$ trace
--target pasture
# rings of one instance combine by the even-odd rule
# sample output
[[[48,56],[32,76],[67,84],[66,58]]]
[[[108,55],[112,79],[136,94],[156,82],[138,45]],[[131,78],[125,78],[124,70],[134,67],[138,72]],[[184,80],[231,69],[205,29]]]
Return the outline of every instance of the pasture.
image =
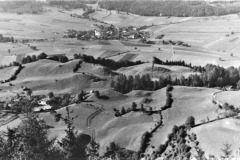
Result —
[[[168,60],[173,61],[183,60],[187,63],[204,66],[209,63],[227,67],[232,66],[239,67],[240,61],[238,50],[240,46],[240,21],[238,15],[232,15],[216,17],[200,17],[196,18],[176,17],[147,17],[113,11],[99,10],[89,16],[119,27],[126,26],[150,26],[145,30],[150,32],[151,40],[155,40],[156,35],[165,34],[163,40],[182,41],[192,47],[164,45],[158,39],[156,44],[145,44],[132,40],[125,41],[117,40],[101,40],[81,41],[74,38],[62,38],[68,29],[83,30],[96,29],[94,21],[70,17],[70,14],[82,14],[82,10],[63,11],[56,8],[48,7],[47,12],[37,15],[18,15],[10,13],[0,13],[0,33],[6,36],[12,36],[17,39],[47,39],[42,42],[33,41],[28,43],[0,43],[0,65],[7,65],[15,60],[21,62],[22,57],[28,55],[37,55],[44,51],[47,55],[64,54],[70,59],[76,54],[84,54],[118,61],[143,61],[148,63],[117,69],[116,73],[128,75],[149,74],[156,80],[161,76],[170,75],[174,78],[199,73],[193,72],[190,68],[179,66],[167,66],[155,64],[152,72],[152,61],[154,56],[164,61]],[[133,102],[137,102],[138,108],[142,102],[146,108],[152,107],[156,111],[166,104],[166,88],[155,91],[133,91],[127,94],[122,94],[111,89],[110,84],[113,72],[105,67],[98,65],[83,62],[80,67],[75,73],[73,70],[79,60],[73,60],[63,64],[55,61],[47,60],[42,60],[24,65],[24,69],[19,74],[16,80],[12,81],[13,87],[7,83],[1,84],[0,99],[9,99],[22,90],[21,86],[32,88],[34,94],[46,94],[51,91],[57,94],[67,93],[76,94],[82,89],[86,91],[99,90],[101,95],[109,99],[99,99],[94,95],[90,95],[87,102],[71,106],[74,111],[74,116],[78,115],[75,124],[78,131],[90,134],[95,130],[97,142],[101,144],[100,153],[104,152],[107,145],[112,141],[116,142],[122,147],[137,151],[140,145],[142,134],[152,128],[155,123],[155,116],[132,112],[121,117],[115,117],[112,109],[130,108]],[[164,143],[173,126],[183,124],[188,116],[194,116],[197,124],[208,118],[213,119],[217,117],[216,107],[212,102],[212,94],[219,90],[204,88],[174,86],[172,93],[174,102],[171,108],[162,112],[164,125],[156,131],[151,139],[147,153],[151,153],[154,149],[150,146],[158,147],[160,143]],[[193,128],[193,132],[197,134],[204,150],[209,153],[218,155],[221,145],[226,140],[220,136],[225,137],[230,134],[230,143],[239,140],[239,120],[227,119]],[[50,126],[55,126],[51,131],[51,136],[58,135],[62,138],[65,125],[61,122],[55,122],[50,113],[41,113],[40,116],[44,118]],[[239,107],[238,92],[223,92],[217,95],[217,99]],[[105,107],[92,121],[91,127],[86,126],[87,118],[95,111],[91,105]],[[0,80],[9,78],[15,71],[15,67],[0,69]],[[1,126],[0,130],[4,130],[8,126],[14,126],[20,123],[20,119],[16,119],[7,125]],[[148,104],[144,103],[144,97],[153,99]],[[65,114],[64,108],[58,110],[59,113]],[[30,46],[37,46],[35,51]],[[217,132],[219,136],[213,136]]]
[[[3,49],[0,52],[1,59],[5,59],[0,64],[8,64],[16,59],[21,62],[21,57],[16,58],[17,55],[37,55],[42,52],[49,54],[66,54],[69,58],[73,58],[73,54],[84,54],[91,55],[95,57],[108,58],[119,61],[128,59],[132,61],[142,60],[143,61],[151,61],[153,55],[163,60],[183,60],[194,65],[206,65],[207,63],[218,64],[227,67],[231,65],[237,66],[239,62],[238,51],[240,41],[238,37],[240,18],[236,15],[232,15],[217,17],[159,17],[147,17],[113,11],[110,12],[102,9],[90,15],[90,17],[118,26],[141,26],[146,25],[150,27],[145,30],[149,31],[152,39],[161,34],[165,35],[164,40],[171,40],[176,41],[180,40],[191,45],[191,48],[181,47],[174,47],[175,56],[170,45],[162,45],[160,44],[150,45],[138,43],[134,40],[126,41],[81,41],[74,39],[62,38],[64,34],[68,29],[83,30],[95,29],[96,22],[86,19],[70,17],[70,14],[78,14],[83,13],[81,9],[69,11],[64,11],[51,7],[46,7],[47,12],[37,15],[18,15],[11,13],[4,13],[0,15],[1,26],[0,31],[4,36],[12,36],[18,39],[23,39],[27,38],[34,39],[46,39],[46,42],[31,42],[27,44],[9,44],[7,43],[1,44]],[[36,46],[36,51],[30,49],[30,46]],[[10,53],[7,52],[10,48]]]
[[[155,148],[158,147],[159,143],[162,144],[167,140],[167,136],[171,131],[172,127],[175,125],[179,125],[184,124],[188,116],[194,116],[195,118],[196,124],[201,123],[201,120],[206,119],[208,116],[211,120],[212,119],[217,117],[217,113],[214,111],[218,108],[211,102],[211,98],[212,94],[218,90],[213,89],[203,88],[181,87],[179,87],[175,86],[173,92],[172,90],[173,98],[173,103],[172,107],[162,112],[163,118],[163,122],[164,126],[157,130],[157,131],[153,136],[150,145],[155,146]],[[156,101],[152,101],[154,102],[150,104],[152,105],[156,105],[158,110],[162,106]],[[163,94],[164,96],[164,91],[162,95],[161,93],[158,97],[162,97]],[[151,152],[152,149],[149,147],[148,151]]]

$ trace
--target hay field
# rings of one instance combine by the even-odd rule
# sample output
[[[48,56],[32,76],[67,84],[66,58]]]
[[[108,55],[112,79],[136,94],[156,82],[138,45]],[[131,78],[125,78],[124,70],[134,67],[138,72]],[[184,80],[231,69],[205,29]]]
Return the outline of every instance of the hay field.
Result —
[[[171,52],[172,54],[171,47],[168,48],[164,46],[162,51],[163,56],[158,57],[164,60],[183,60],[187,62],[196,65],[201,65],[203,66],[209,63],[220,65],[225,67],[234,66],[239,66],[239,56],[238,49],[240,45],[239,34],[240,29],[239,27],[240,21],[238,15],[231,15],[215,17],[216,16],[208,17],[190,17],[186,18],[178,17],[150,17],[138,16],[130,14],[128,15],[124,13],[118,13],[113,11],[110,13],[104,10],[96,12],[92,15],[93,17],[103,21],[107,20],[115,22],[112,23],[119,26],[130,25],[138,26],[141,25],[157,25],[151,27],[145,30],[150,32],[151,38],[154,38],[158,35],[163,34],[165,35],[164,40],[182,41],[191,45],[191,48],[178,47],[174,47],[176,55],[166,54]],[[129,56],[128,54],[140,54],[130,59],[133,61],[140,60],[144,60],[148,61],[152,58],[148,58],[148,56],[160,56],[153,52],[159,52],[158,49],[159,45],[153,45],[150,47],[139,46],[133,44],[131,45],[124,45],[130,47],[125,49],[131,52],[129,53],[114,56],[109,58],[114,60],[119,61]],[[137,47],[136,53],[131,47]],[[233,53],[234,57],[230,57],[231,53]],[[229,34],[229,37],[225,36]],[[232,36],[232,31],[234,33]]]
[[[20,62],[20,61],[19,57],[23,56],[28,52],[32,52],[32,50],[26,45],[15,43],[0,43],[0,65],[8,65],[14,61]]]
[[[86,103],[87,104],[77,104],[73,105],[68,109],[73,110],[73,114],[70,115],[73,117],[75,117],[74,125],[79,132],[84,132],[88,134],[92,134],[91,133],[86,124],[87,124],[87,117],[91,115],[95,110],[95,109]],[[50,130],[50,136],[58,136],[58,138],[59,138],[66,133],[65,132],[66,126],[63,121],[55,122],[54,117],[49,113],[41,113],[39,116],[43,118],[47,123],[49,126],[53,126],[55,127]],[[64,108],[59,109],[56,111],[64,116],[66,115],[66,111],[65,106]],[[96,107],[100,106],[97,104],[96,104],[92,104]]]
[[[100,140],[100,144],[104,149],[110,141],[111,142],[113,141],[120,145],[129,149],[137,151],[139,149],[142,135],[146,130],[150,130],[150,128],[154,126],[153,118],[150,116],[145,115],[147,114],[137,113],[131,113],[129,114],[128,114],[118,118],[114,118],[103,125],[101,129],[98,132],[98,139],[102,139]]]
[[[111,12],[104,10],[98,12],[91,15],[95,18],[115,25],[121,26],[134,25],[132,26],[155,25],[145,30],[150,32],[151,38],[153,38],[161,34],[165,35],[164,39],[169,40],[180,40],[192,45],[205,48],[216,51],[226,51],[225,55],[230,55],[231,51],[239,56],[237,52],[240,44],[240,40],[231,41],[239,37],[240,29],[240,23],[239,16],[234,14],[230,15],[215,17],[217,16],[207,17],[161,17],[146,17],[123,13]],[[231,35],[228,37],[225,35]],[[232,36],[232,31],[234,33]]]
[[[156,147],[160,144],[164,143],[167,139],[167,135],[171,132],[172,127],[175,125],[179,125],[183,124],[186,120],[188,116],[194,116],[196,121],[196,123],[200,123],[202,119],[206,119],[208,117],[211,119],[218,117],[215,111],[218,108],[212,104],[211,99],[212,94],[218,90],[205,88],[189,87],[174,86],[174,90],[172,91],[173,95],[173,104],[171,108],[166,110],[167,111],[163,111],[163,124],[164,126],[157,130],[158,131],[154,134],[150,144]],[[156,104],[158,110],[162,106],[155,102],[154,101],[152,105]],[[149,149],[149,153],[151,151],[150,147]],[[164,90],[165,92],[165,89],[161,89]],[[201,145],[201,140],[200,143]]]
[[[95,57],[109,58],[118,61],[124,60],[127,57],[131,56],[130,60],[133,61],[142,60],[147,61],[151,61],[153,55],[163,60],[182,60],[195,65],[205,65],[208,63],[219,64],[227,67],[232,64],[236,66],[239,62],[238,53],[237,53],[240,41],[238,38],[239,27],[239,20],[238,16],[234,15],[215,17],[200,17],[196,18],[176,17],[148,17],[132,15],[133,14],[118,13],[114,11],[110,14],[109,11],[104,10],[95,12],[91,16],[97,19],[110,22],[113,21],[115,25],[120,26],[134,25],[134,26],[155,24],[156,25],[147,29],[150,33],[152,39],[153,38],[160,34],[165,34],[164,40],[180,40],[194,46],[190,48],[175,48],[176,55],[172,55],[172,51],[170,46],[165,46],[156,44],[149,47],[144,45],[139,45],[133,41],[126,42],[114,41],[93,41],[89,42],[83,41],[79,41],[75,39],[63,39],[62,36],[68,29],[74,29],[79,30],[79,25],[82,30],[94,29],[95,22],[84,19],[70,17],[71,12],[59,12],[57,8],[47,7],[48,11],[40,15],[17,15],[6,13],[0,15],[0,20],[3,24],[0,29],[4,35],[12,36],[20,38],[28,37],[35,38],[48,38],[48,42],[34,43],[30,43],[31,46],[36,46],[39,51],[33,51],[26,45],[12,48],[11,44],[1,44],[5,50],[0,51],[0,55],[3,57],[9,55],[6,48],[10,48],[12,56],[21,54],[22,55],[36,55],[42,52],[49,54],[66,54],[71,59],[75,53],[91,55]],[[14,61],[13,60],[17,57],[5,57],[4,64]],[[229,34],[233,31],[236,33],[228,38],[225,34]],[[235,57],[229,56],[233,52]],[[220,56],[224,61],[219,61]],[[159,52],[158,48],[162,48]],[[77,12],[81,10],[76,10]]]
[[[148,26],[153,24],[156,25],[162,25],[172,23],[170,22],[175,23],[183,21],[188,19],[190,18],[172,17],[171,18],[165,17],[154,17],[148,16],[148,17],[131,14],[128,14],[124,12],[117,13],[116,11],[111,11],[111,15],[110,12],[103,9],[100,9],[103,11],[97,11],[97,12],[90,15],[92,17],[104,22],[112,24],[119,26],[126,26],[130,25],[135,26],[141,26],[146,25]]]
[[[19,68],[15,66],[16,67],[10,67],[2,69],[0,69],[0,82],[2,80],[3,81],[8,79],[11,78],[12,75],[14,75],[15,71]]]
[[[20,73],[17,79],[13,81],[14,86],[10,86],[6,83],[1,85],[4,91],[11,90],[18,92],[22,91],[21,90],[21,86],[26,86],[37,92],[46,93],[53,91],[57,93],[77,93],[80,89],[97,88],[101,88],[107,85],[107,81],[105,79],[109,73],[105,74],[105,70],[100,68],[104,68],[103,67],[85,64],[84,67],[79,69],[77,73],[73,73],[73,68],[75,67],[79,60],[72,61],[63,64],[61,63],[49,60],[43,60],[27,64],[26,64],[24,69]]]
[[[37,15],[30,15],[26,14],[22,15],[18,15],[9,13],[2,13],[0,16],[1,25],[0,30],[5,35],[17,37],[22,38],[31,38],[29,39],[37,38],[35,39],[44,38],[57,38],[62,37],[63,33],[67,31],[69,29],[79,29],[79,24],[83,30],[88,30],[94,28],[93,24],[95,24],[89,20],[70,17],[70,14],[59,12],[58,9],[49,7],[47,12]],[[60,33],[58,34],[54,33],[56,32]],[[14,19],[11,18],[14,17]]]
[[[152,63],[144,63],[146,64],[141,64],[136,66],[124,67],[119,69],[117,72],[122,74],[135,76],[136,75],[140,75],[149,74],[154,78],[152,79],[157,79],[161,76],[164,76],[171,75],[172,78],[181,78],[179,77],[184,76],[186,77],[191,74],[199,74],[196,72],[191,71],[191,69],[187,67],[177,66],[168,66],[155,64],[153,72],[152,71]]]
[[[9,55],[8,50],[9,49],[11,50],[10,55],[14,56],[15,55],[23,55],[27,54],[29,55],[38,54],[41,52],[45,52],[48,54],[65,53],[67,54],[71,49],[76,47],[66,47],[61,42],[57,42],[61,40],[64,34],[68,29],[72,29],[79,30],[80,25],[82,30],[88,30],[93,29],[96,27],[92,24],[96,24],[95,23],[86,19],[82,19],[70,17],[70,13],[65,13],[59,12],[57,8],[47,7],[47,12],[37,15],[33,15],[29,14],[19,15],[12,13],[0,13],[0,21],[1,25],[0,28],[0,32],[3,36],[12,37],[16,39],[47,39],[46,43],[44,42],[30,43],[31,46],[36,46],[39,51],[38,52],[31,50],[29,46],[22,44],[18,43],[14,44],[8,43],[1,43],[0,56],[1,59],[7,55]],[[9,57],[5,58],[5,63],[1,62],[0,61],[0,65],[8,64],[14,60]],[[56,44],[60,43],[60,47]]]
[[[240,93],[239,91],[225,91],[220,93],[219,92],[216,96],[216,99],[222,103],[228,102],[226,103],[230,104],[235,106],[233,107],[239,108],[240,106],[239,92]]]
[[[239,148],[240,134],[240,123],[239,119],[235,119],[229,118],[231,119],[226,119],[218,121],[197,127],[191,131],[197,134],[198,141],[200,142],[202,148],[205,152],[206,155],[212,154],[213,155],[217,155],[215,156],[219,157],[223,154],[222,153],[223,144],[228,143],[232,145],[232,150],[234,155]]]

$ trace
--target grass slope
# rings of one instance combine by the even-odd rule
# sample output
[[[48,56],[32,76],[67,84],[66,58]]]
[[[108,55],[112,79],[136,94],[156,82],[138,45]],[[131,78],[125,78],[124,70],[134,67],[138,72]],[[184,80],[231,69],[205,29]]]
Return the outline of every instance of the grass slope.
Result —
[[[218,121],[197,127],[192,130],[192,132],[196,133],[199,141],[203,150],[205,151],[206,155],[212,154],[213,155],[217,155],[215,156],[219,157],[223,154],[222,153],[223,144],[228,143],[233,146],[231,147],[233,156],[239,148],[240,134],[240,123],[239,119],[234,119],[230,118],[232,119],[226,119]]]
[[[180,87],[174,86],[174,90],[172,91],[173,95],[173,104],[171,108],[166,110],[167,111],[163,111],[163,127],[160,128],[153,136],[152,140],[150,144],[158,148],[159,144],[163,144],[167,139],[167,135],[171,132],[172,127],[175,125],[179,125],[184,124],[188,116],[194,116],[196,121],[196,123],[200,123],[202,119],[206,119],[207,115],[210,119],[218,117],[217,116],[216,112],[215,114],[216,106],[212,105],[211,99],[212,93],[216,92],[218,90],[205,88],[200,88]],[[161,106],[157,105],[159,110]]]
[[[8,79],[14,74],[18,67],[16,66],[12,67],[10,67],[2,69],[0,69],[0,81],[3,80],[7,80]]]
[[[173,77],[171,78],[181,77],[182,75],[186,77],[191,74],[199,74],[196,72],[192,72],[190,68],[181,66],[172,66],[160,65],[156,64],[155,63],[154,68],[152,73],[152,63],[145,63],[143,64],[142,64],[134,66],[120,68],[117,72],[123,74],[130,75],[134,75],[132,76],[138,75],[149,74],[153,76],[153,78],[158,78],[161,76],[165,76],[170,75]]]

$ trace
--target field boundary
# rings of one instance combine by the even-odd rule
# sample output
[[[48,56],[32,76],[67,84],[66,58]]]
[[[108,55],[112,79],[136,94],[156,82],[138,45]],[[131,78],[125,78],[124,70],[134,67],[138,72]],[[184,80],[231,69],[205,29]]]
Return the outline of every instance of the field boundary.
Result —
[[[102,106],[98,108],[99,109],[94,112],[89,116],[88,115],[87,122],[86,126],[89,128],[90,128],[92,119],[100,113],[104,108],[103,104]]]

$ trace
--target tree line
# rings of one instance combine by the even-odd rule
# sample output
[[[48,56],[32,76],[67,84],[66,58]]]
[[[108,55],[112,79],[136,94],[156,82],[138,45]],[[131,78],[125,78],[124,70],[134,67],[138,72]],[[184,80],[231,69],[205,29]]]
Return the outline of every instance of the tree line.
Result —
[[[114,78],[111,82],[111,87],[112,87],[117,91],[125,94],[130,92],[133,90],[147,90],[152,91],[160,89],[167,86],[168,84],[175,85],[187,86],[198,87],[219,87],[234,86],[239,87],[240,85],[240,68],[238,68],[230,67],[226,69],[222,67],[210,64],[209,64],[204,67],[205,72],[198,74],[191,74],[190,76],[186,77],[182,76],[179,78],[171,79],[173,78],[169,75],[165,77],[164,76],[160,76],[158,80],[153,81],[150,75],[149,74],[132,76],[132,75],[127,76],[125,75],[119,75]]]
[[[1,84],[6,83],[12,81],[16,79],[18,74],[19,74],[24,67],[24,65],[23,67],[20,63],[19,65],[16,66],[18,66],[17,70],[12,74],[14,75],[11,75],[11,77],[9,79],[3,80],[0,81]]]
[[[28,56],[24,57],[22,60],[22,64],[26,64],[28,63],[35,62],[42,59],[47,59],[60,62],[63,63],[67,62],[70,60],[64,55],[55,55],[49,56],[43,52],[37,56],[36,55]]]
[[[144,16],[171,16],[186,17],[215,16],[219,16],[228,14],[232,14],[239,13],[240,7],[238,6],[231,5],[231,7],[227,6],[219,5],[210,5],[204,2],[198,1],[145,1],[134,1],[132,0],[128,1],[124,0],[126,1],[103,1],[99,2],[99,6],[108,10],[114,10],[126,12]]]
[[[0,69],[2,69],[14,66],[19,66],[21,64],[15,61],[14,61],[8,65],[0,65]]]
[[[0,36],[0,41],[1,43],[10,42],[14,43],[15,41],[13,37],[4,37],[1,33]]]
[[[201,66],[192,66],[192,65],[191,63],[187,64],[184,60],[182,61],[170,61],[166,60],[166,62],[165,62],[154,56],[153,59],[153,63],[159,64],[162,65],[170,65],[181,66],[188,67],[192,69],[193,69],[194,72],[199,72],[201,73],[205,71],[205,68]]]
[[[99,64],[103,66],[107,67],[113,70],[116,70],[122,67],[127,67],[135,65],[143,64],[145,62],[139,61],[134,62],[130,61],[123,61],[117,62],[113,60],[109,59],[101,58],[99,57],[96,59],[92,56],[87,55],[83,54],[84,55],[78,54],[74,54],[74,59],[82,59],[83,61],[88,63]]]

